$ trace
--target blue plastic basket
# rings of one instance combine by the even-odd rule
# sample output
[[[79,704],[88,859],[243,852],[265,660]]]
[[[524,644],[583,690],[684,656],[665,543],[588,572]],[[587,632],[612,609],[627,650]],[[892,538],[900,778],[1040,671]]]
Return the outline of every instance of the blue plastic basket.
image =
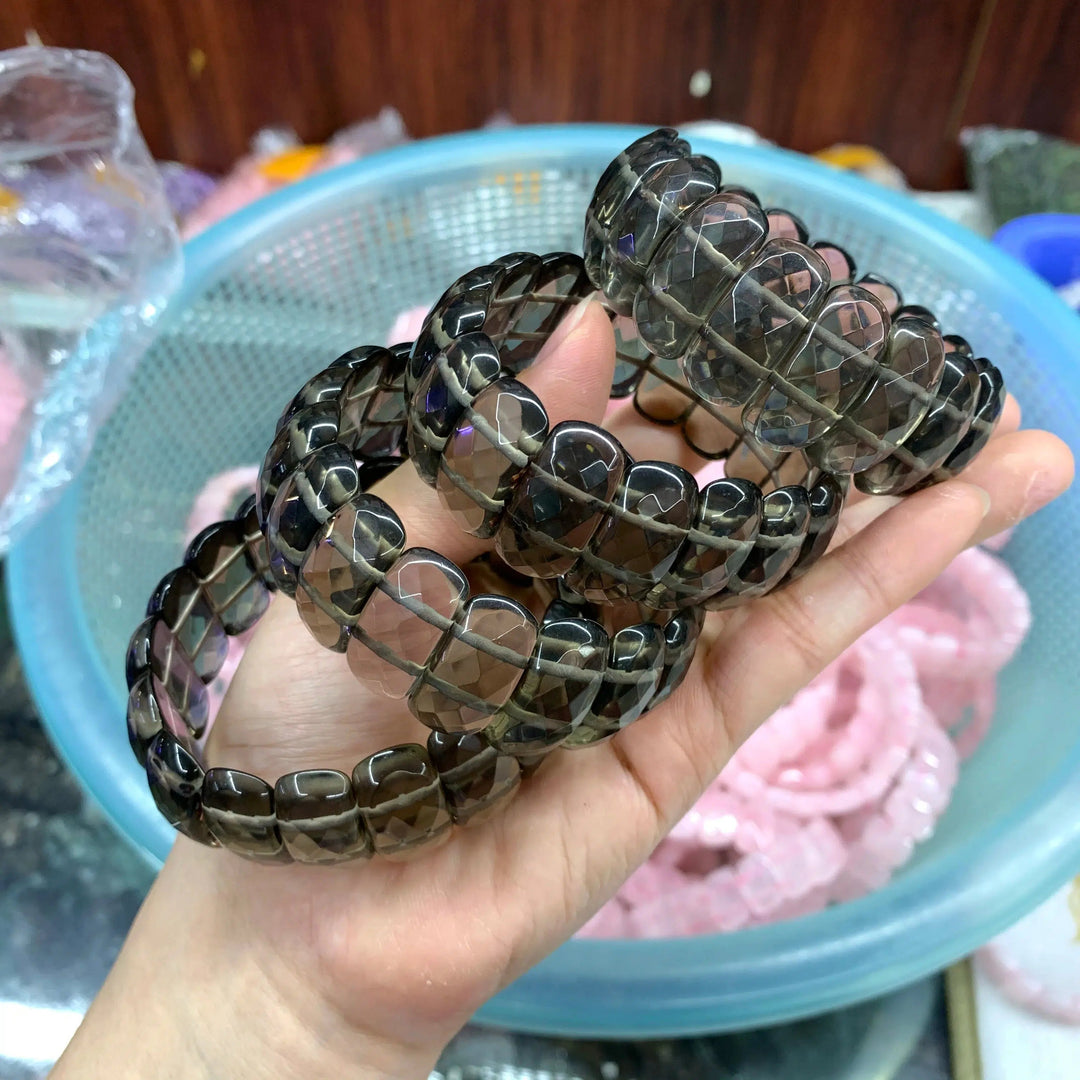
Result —
[[[14,625],[33,692],[62,755],[118,829],[157,860],[165,856],[173,835],[156,813],[125,741],[122,656],[155,580],[178,560],[184,518],[201,483],[220,468],[257,460],[272,433],[282,394],[347,346],[383,340],[395,310],[432,301],[455,274],[511,249],[578,249],[584,209],[602,165],[641,132],[623,126],[516,128],[416,143],[313,178],[258,202],[189,244],[184,287],[79,482],[10,556],[9,579]],[[1007,551],[1034,603],[1034,631],[1002,683],[999,714],[989,737],[966,769],[936,834],[887,888],[861,900],[792,922],[720,936],[675,941],[570,942],[485,1006],[479,1019],[545,1033],[646,1036],[743,1028],[819,1011],[876,995],[950,963],[1017,918],[1080,867],[1079,580],[1070,549],[1080,531],[1080,501],[1072,494],[1022,528]],[[983,241],[898,195],[781,150],[721,144],[702,137],[694,145],[722,162],[726,176],[803,215],[814,234],[841,242],[863,266],[895,278],[911,301],[933,305],[946,324],[1000,364],[1030,423],[1050,427],[1075,445],[1080,427],[1080,321],[1032,274]]]

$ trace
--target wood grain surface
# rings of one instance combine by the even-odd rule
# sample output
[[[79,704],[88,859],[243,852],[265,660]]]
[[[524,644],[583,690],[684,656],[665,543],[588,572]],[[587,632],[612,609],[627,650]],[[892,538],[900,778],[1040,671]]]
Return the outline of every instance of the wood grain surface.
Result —
[[[500,110],[519,122],[568,121],[670,122],[713,117],[745,123],[783,145],[810,152],[839,141],[872,143],[886,152],[919,187],[949,187],[963,180],[956,137],[962,123],[1021,125],[1080,138],[1080,4],[1073,0],[474,0],[1,0],[0,47],[20,45],[31,32],[47,44],[96,49],[110,53],[133,78],[139,120],[154,153],[220,172],[245,150],[253,133],[265,125],[288,124],[306,141],[321,141],[337,128],[394,104],[415,137],[478,126]],[[708,71],[712,84],[702,97],[690,94],[691,75]]]

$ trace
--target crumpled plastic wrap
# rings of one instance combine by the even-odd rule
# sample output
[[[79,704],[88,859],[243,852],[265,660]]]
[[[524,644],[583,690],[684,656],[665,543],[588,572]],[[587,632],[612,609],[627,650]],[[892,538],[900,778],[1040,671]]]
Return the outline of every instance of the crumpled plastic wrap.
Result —
[[[27,46],[0,53],[0,552],[72,479],[88,454],[94,435],[118,399],[182,273],[180,244],[161,179],[135,121],[132,86],[123,71],[102,53]]]

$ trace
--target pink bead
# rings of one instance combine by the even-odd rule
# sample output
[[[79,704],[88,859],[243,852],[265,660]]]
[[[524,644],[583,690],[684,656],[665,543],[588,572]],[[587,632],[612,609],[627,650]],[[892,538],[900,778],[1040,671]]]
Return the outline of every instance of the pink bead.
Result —
[[[618,897],[623,903],[631,906],[646,903],[661,897],[686,884],[687,876],[673,867],[660,865],[649,860],[641,866],[628,878],[619,891]]]
[[[726,867],[715,871],[705,879],[708,898],[707,908],[710,921],[717,931],[728,932],[738,929],[748,924],[752,917],[746,902],[739,893],[734,871]]]
[[[759,853],[754,853],[743,857],[734,872],[736,888],[752,914],[757,917],[767,916],[786,900],[779,870],[769,858]]]

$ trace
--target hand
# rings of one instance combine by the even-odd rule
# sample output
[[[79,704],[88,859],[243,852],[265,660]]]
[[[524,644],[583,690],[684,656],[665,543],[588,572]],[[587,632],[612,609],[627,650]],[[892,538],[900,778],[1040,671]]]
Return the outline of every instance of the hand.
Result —
[[[1011,398],[995,437],[963,477],[901,500],[852,498],[830,553],[793,586],[727,613],[709,615],[691,672],[673,697],[613,740],[583,752],[555,753],[501,816],[476,828],[458,830],[444,847],[410,863],[364,862],[337,868],[263,867],[179,839],[134,933],[143,954],[130,943],[117,969],[129,987],[160,966],[170,978],[200,980],[185,1015],[207,1055],[235,1077],[269,1053],[302,1069],[350,1058],[380,1076],[424,1077],[442,1046],[484,1001],[570,935],[609,897],[697,798],[747,736],[856,638],[932,581],[961,550],[1016,522],[1061,493],[1072,479],[1072,457],[1063,443],[1048,432],[1019,431],[1019,410]],[[299,768],[332,767],[348,772],[358,760],[382,746],[425,738],[406,706],[371,693],[354,679],[342,657],[326,652],[308,636],[290,600],[278,597],[260,623],[223,706],[209,746],[209,759],[272,779]],[[579,307],[523,377],[546,403],[553,424],[564,419],[602,421],[613,364],[612,332],[598,304]],[[403,517],[410,546],[429,546],[463,565],[488,546],[462,533],[408,464],[375,488]],[[663,458],[700,468],[676,431],[648,424],[628,406],[607,423],[635,458]],[[185,943],[163,939],[170,927]]]

